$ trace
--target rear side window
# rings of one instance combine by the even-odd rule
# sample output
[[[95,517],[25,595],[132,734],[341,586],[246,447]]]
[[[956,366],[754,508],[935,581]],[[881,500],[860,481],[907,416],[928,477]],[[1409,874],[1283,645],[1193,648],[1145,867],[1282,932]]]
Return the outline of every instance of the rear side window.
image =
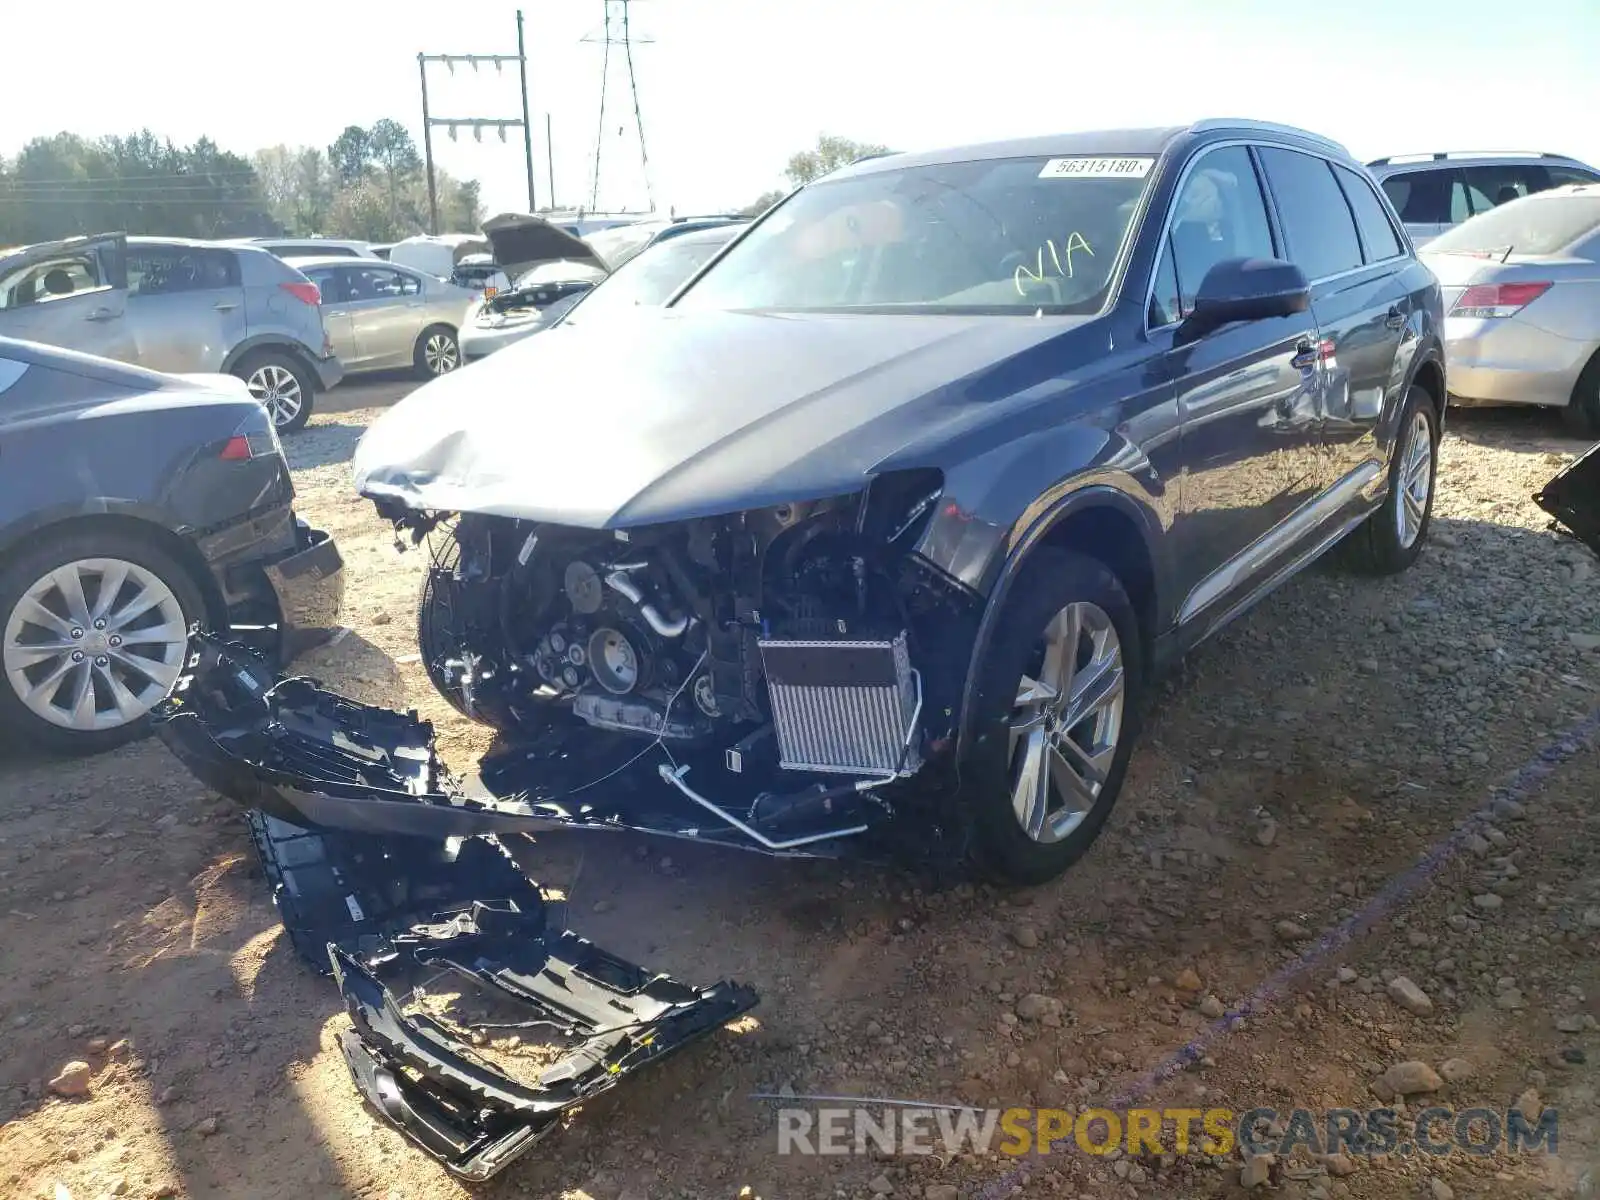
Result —
[[[129,246],[127,254],[128,284],[131,296],[153,296],[240,286],[241,278],[237,258],[230,251],[201,247],[161,246]]]
[[[349,301],[387,300],[420,294],[421,284],[419,278],[388,268],[375,267],[345,270],[344,275],[349,287]]]
[[[1334,171],[1354,214],[1366,253],[1366,262],[1376,262],[1398,257],[1403,251],[1401,243],[1383,206],[1369,180],[1346,168],[1335,166]]]
[[[1352,213],[1333,174],[1331,165],[1323,160],[1291,150],[1263,147],[1259,153],[1281,217],[1289,260],[1300,266],[1309,280],[1322,279],[1363,265],[1362,253]]]
[[[1585,171],[1575,168],[1555,166],[1546,168],[1547,186],[1552,188],[1574,184],[1588,184],[1600,182],[1600,177],[1591,172]]]
[[[1473,214],[1468,202],[1466,186],[1459,169],[1445,169],[1412,171],[1390,176],[1383,181],[1382,187],[1403,222],[1410,224],[1450,224],[1462,222]]]
[[[1473,213],[1478,213],[1540,190],[1546,185],[1547,176],[1544,168],[1527,164],[1465,167],[1463,173],[1472,202]]]
[[[343,299],[344,292],[338,269],[330,267],[308,269],[303,272],[318,287],[323,303],[336,302]]]

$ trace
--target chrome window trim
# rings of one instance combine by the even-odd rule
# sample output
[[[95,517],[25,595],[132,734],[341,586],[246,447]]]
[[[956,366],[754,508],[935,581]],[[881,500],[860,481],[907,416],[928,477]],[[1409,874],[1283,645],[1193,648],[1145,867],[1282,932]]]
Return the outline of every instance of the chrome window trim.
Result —
[[[1267,137],[1231,139],[1208,143],[1193,153],[1183,166],[1168,202],[1160,228],[1160,239],[1168,238],[1177,201],[1190,175],[1205,155],[1213,151],[1234,146],[1272,148],[1290,151],[1318,159],[1329,165],[1350,165],[1323,153]],[[1144,299],[1142,320],[1145,335],[1168,329],[1182,322],[1171,322],[1155,327],[1149,326],[1149,315],[1160,258],[1159,251],[1151,266]],[[1340,280],[1398,260],[1386,259],[1371,263],[1363,262],[1356,267],[1308,281],[1311,287]],[[1282,235],[1276,197],[1270,193],[1270,183],[1258,177],[1276,243]],[[1413,253],[1408,238],[1402,241],[1407,250],[1400,257],[1411,257]],[[1264,174],[1266,168],[1262,163],[1257,169]],[[1351,213],[1352,225],[1356,226],[1355,216]],[[1359,246],[1360,236],[1358,226],[1356,230]]]
[[[1397,253],[1387,257],[1368,261],[1364,265],[1371,266],[1388,263],[1407,256],[1407,243],[1402,229],[1396,229],[1397,213],[1391,215],[1391,205],[1378,182],[1365,171],[1334,163],[1335,184],[1339,183],[1338,169],[1342,166],[1347,173],[1356,176],[1361,185],[1366,187],[1378,202],[1380,210],[1389,226],[1399,248]],[[1352,216],[1364,255],[1367,251],[1364,235],[1361,230],[1360,221],[1352,209]],[[1340,184],[1341,193],[1346,189]],[[1350,200],[1346,195],[1347,208]]]

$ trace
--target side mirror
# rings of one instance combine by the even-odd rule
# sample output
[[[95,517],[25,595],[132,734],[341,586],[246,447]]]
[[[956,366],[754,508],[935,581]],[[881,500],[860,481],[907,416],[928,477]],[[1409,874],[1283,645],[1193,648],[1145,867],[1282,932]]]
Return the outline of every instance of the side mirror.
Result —
[[[1281,260],[1233,258],[1220,261],[1210,268],[1201,282],[1191,311],[1176,331],[1176,345],[1190,343],[1227,324],[1287,316],[1306,311],[1310,304],[1310,285],[1299,267]]]

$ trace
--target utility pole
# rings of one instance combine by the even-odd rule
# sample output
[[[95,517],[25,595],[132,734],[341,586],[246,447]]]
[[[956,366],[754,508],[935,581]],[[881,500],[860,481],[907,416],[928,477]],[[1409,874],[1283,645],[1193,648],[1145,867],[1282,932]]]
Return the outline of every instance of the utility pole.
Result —
[[[513,54],[418,54],[423,112],[424,143],[430,207],[430,232],[437,235],[439,231],[438,207],[431,138],[431,128],[444,126],[452,140],[456,140],[458,128],[472,129],[475,140],[481,142],[484,128],[497,128],[502,143],[506,141],[507,129],[519,128],[523,129],[529,212],[536,208],[531,130],[527,84],[527,64],[524,42],[522,11],[516,13],[517,29],[517,52]],[[482,63],[491,63],[499,74],[506,63],[518,63],[522,97],[520,118],[482,117],[434,117],[429,108],[427,80],[428,63],[443,63],[453,75],[457,63],[467,63],[476,73]]]
[[[633,119],[639,142],[639,151],[647,202],[652,213],[656,210],[651,189],[641,110],[632,52],[633,46],[650,44],[654,39],[636,36],[632,33],[630,17],[630,0],[602,0],[604,17],[602,32],[597,36],[584,37],[582,41],[599,43],[602,47],[601,93],[598,128],[591,185],[590,209],[597,208],[599,200],[602,152],[606,128],[606,105],[611,47],[616,46],[622,48],[632,103]]]
[[[556,206],[553,172],[553,136],[551,130],[551,113],[545,112],[547,160],[547,183],[550,206],[553,210]]]

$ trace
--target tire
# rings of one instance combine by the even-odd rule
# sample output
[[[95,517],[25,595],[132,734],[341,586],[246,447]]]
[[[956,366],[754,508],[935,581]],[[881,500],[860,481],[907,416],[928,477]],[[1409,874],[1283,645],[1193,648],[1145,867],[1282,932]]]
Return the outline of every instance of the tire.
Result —
[[[428,326],[419,336],[414,349],[414,369],[417,375],[425,379],[431,379],[458,369],[462,361],[460,347],[456,330],[447,325]]]
[[[206,615],[202,595],[189,570],[151,540],[127,532],[83,531],[43,540],[0,567],[0,728],[22,743],[65,754],[96,754],[140,737],[148,730],[148,710],[166,695],[185,661],[188,626]],[[76,581],[81,604],[56,583],[67,571]],[[63,653],[51,657],[43,653],[53,634],[58,634]],[[114,596],[103,594],[113,573],[124,581]],[[89,681],[89,710],[72,707],[85,696],[80,680]],[[143,613],[129,612],[148,599],[155,604]],[[160,639],[135,642],[132,637],[157,633]],[[118,632],[117,613],[130,613]],[[81,666],[70,661],[73,653],[81,656]],[[46,681],[55,673],[53,689]]]
[[[1344,540],[1343,556],[1348,565],[1360,573],[1377,576],[1398,574],[1409,568],[1419,557],[1429,532],[1436,488],[1439,423],[1432,399],[1424,389],[1413,385],[1407,394],[1389,470],[1389,488],[1384,502]],[[1422,455],[1416,439],[1427,436],[1427,455]]]
[[[246,381],[253,395],[267,407],[279,434],[295,432],[305,426],[313,410],[317,384],[314,374],[298,356],[285,349],[266,348],[247,352],[234,367],[231,373]]]
[[[1134,608],[1117,576],[1099,561],[1071,551],[1043,548],[1034,552],[1004,604],[993,640],[977,670],[971,746],[961,765],[963,799],[970,813],[978,868],[1002,884],[1026,886],[1046,882],[1068,869],[1095,841],[1117,800],[1136,736],[1144,689],[1144,648]],[[1076,669],[1059,699],[1053,702],[1035,683],[1051,676],[1044,658],[1052,631],[1074,642]],[[1045,791],[1046,809],[1028,805],[1036,833],[1026,831],[1015,800],[1031,751],[1054,766]],[[1103,688],[1103,706],[1076,710],[1085,718],[1068,729],[1061,706],[1097,690],[1080,691],[1093,679]],[[1092,753],[1098,783],[1083,785],[1085,772],[1063,764],[1085,761]],[[1012,744],[1011,726],[1021,716],[1033,729]],[[1070,777],[1080,782],[1071,805],[1057,780]],[[1072,640],[1068,614],[1076,614],[1078,638]],[[1041,698],[1024,706],[1027,695]]]
[[[1600,354],[1596,354],[1582,371],[1567,405],[1562,411],[1563,420],[1569,432],[1575,436],[1590,441],[1600,438]]]

